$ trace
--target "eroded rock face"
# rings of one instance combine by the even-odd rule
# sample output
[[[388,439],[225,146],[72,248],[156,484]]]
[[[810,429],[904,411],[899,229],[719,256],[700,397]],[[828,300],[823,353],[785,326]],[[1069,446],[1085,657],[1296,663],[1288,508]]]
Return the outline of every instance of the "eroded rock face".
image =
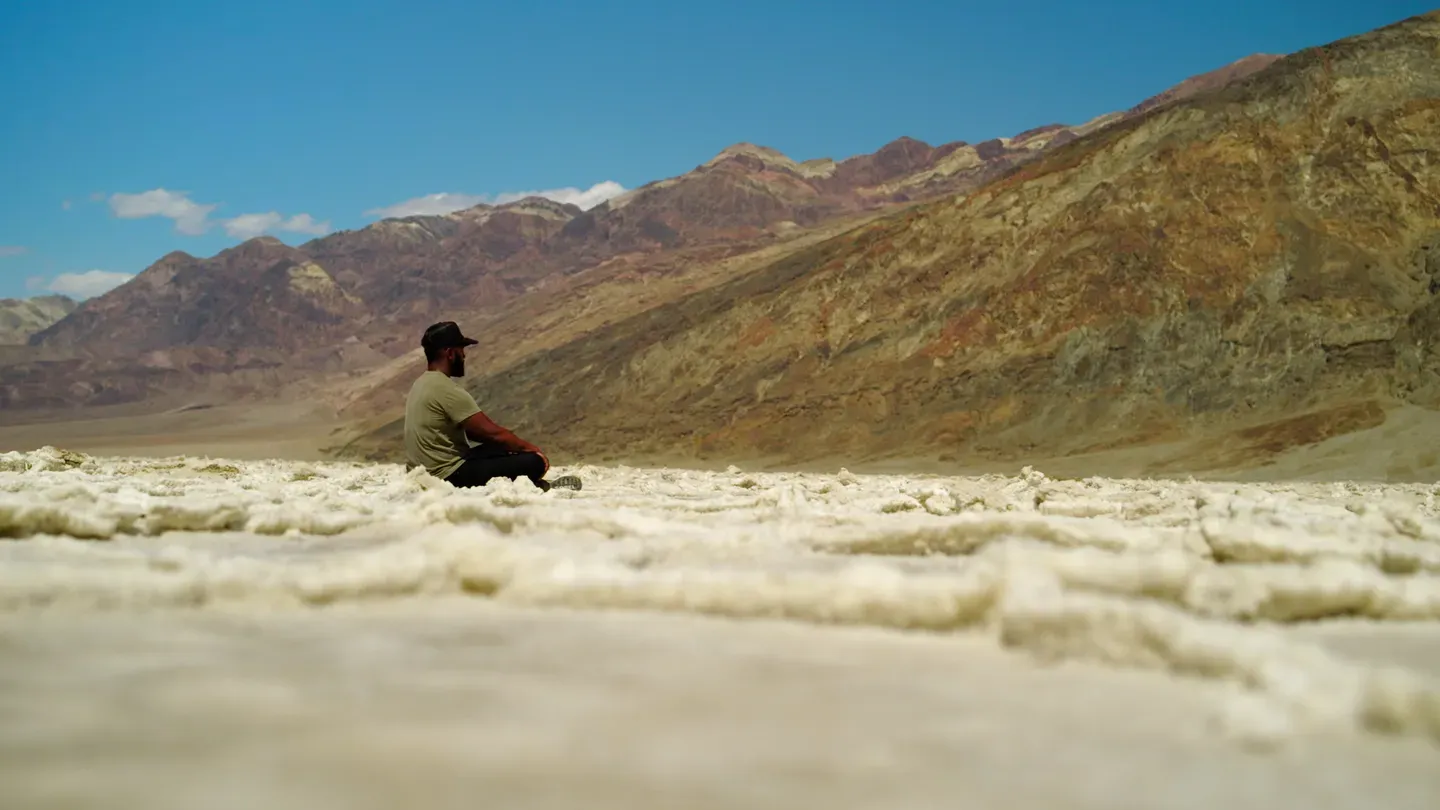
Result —
[[[836,455],[866,457],[954,452],[1009,457],[1036,451],[1070,452],[1178,436],[1199,428],[1258,425],[1313,411],[1335,411],[1334,426],[1374,423],[1375,407],[1342,403],[1403,401],[1440,408],[1440,18],[1434,13],[1287,58],[1236,86],[1162,106],[1049,152],[969,196],[947,199],[876,222],[747,275],[598,331],[472,384],[481,405],[521,433],[576,454],[704,451],[794,460]]]

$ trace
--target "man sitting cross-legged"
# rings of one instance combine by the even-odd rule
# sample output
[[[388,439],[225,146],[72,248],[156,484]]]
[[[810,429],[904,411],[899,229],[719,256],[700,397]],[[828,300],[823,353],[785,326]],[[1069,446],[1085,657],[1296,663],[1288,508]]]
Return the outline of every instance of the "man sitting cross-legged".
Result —
[[[555,486],[580,489],[580,479],[568,475],[549,482],[544,479],[550,465],[542,450],[492,421],[482,412],[471,395],[453,380],[464,376],[465,348],[479,342],[464,336],[454,322],[446,321],[429,326],[421,340],[428,367],[413,384],[407,398],[403,441],[409,462],[458,487],[480,487],[497,477],[526,477],[543,491]]]

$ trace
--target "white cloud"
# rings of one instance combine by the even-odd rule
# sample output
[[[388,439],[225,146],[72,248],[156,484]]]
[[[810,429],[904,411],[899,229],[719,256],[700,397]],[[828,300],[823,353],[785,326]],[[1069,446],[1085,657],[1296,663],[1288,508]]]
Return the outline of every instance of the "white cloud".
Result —
[[[22,255],[28,252],[28,248],[23,246],[0,246],[0,258],[10,257]]]
[[[113,213],[118,217],[128,219],[158,216],[173,219],[176,232],[188,235],[200,235],[206,232],[211,224],[207,220],[210,213],[216,208],[217,204],[199,204],[189,199],[188,192],[174,192],[161,188],[134,194],[115,193],[110,196],[109,204]]]
[[[266,213],[244,214],[225,221],[224,228],[230,236],[243,239],[258,236],[270,230],[282,221],[282,216],[275,212]]]
[[[550,199],[563,204],[574,204],[583,210],[587,210],[623,193],[627,190],[617,182],[607,180],[583,190],[573,187],[536,191],[508,192],[497,195],[494,203],[502,204],[534,196]]]
[[[587,210],[626,191],[618,182],[606,180],[586,189],[570,187],[557,189],[530,191],[505,192],[495,195],[476,195],[460,193],[437,193],[411,199],[388,206],[364,211],[365,215],[383,218],[393,218],[423,215],[441,215],[483,204],[499,205],[533,196],[542,197],[563,203],[575,204],[583,210]]]
[[[329,221],[317,222],[308,214],[298,214],[287,219],[280,213],[272,211],[265,213],[244,214],[220,221],[228,235],[236,238],[247,239],[267,233],[279,231],[302,233],[314,235],[323,235],[331,231]]]
[[[285,231],[308,234],[317,236],[329,233],[332,229],[329,221],[317,222],[306,212],[292,216],[281,224],[280,229]]]
[[[81,273],[69,273],[61,274],[43,283],[43,289],[49,292],[67,295],[73,298],[84,299],[100,295],[119,286],[132,278],[131,274],[94,269]]]
[[[276,212],[242,214],[231,218],[209,219],[218,204],[199,204],[190,199],[188,192],[177,192],[164,189],[154,189],[137,194],[116,193],[110,196],[109,203],[114,214],[121,218],[141,218],[157,216],[173,219],[176,232],[188,235],[202,235],[218,224],[229,236],[244,239],[279,231],[321,235],[331,232],[330,221],[318,222],[306,212],[288,217]]]

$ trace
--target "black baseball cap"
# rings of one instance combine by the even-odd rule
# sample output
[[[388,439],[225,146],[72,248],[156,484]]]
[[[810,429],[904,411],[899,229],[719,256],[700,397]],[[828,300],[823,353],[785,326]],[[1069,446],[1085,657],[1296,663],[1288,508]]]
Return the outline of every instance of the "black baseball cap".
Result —
[[[479,344],[477,340],[464,336],[455,322],[451,321],[446,321],[433,324],[425,330],[421,343],[422,348],[429,349],[437,349],[457,348]]]

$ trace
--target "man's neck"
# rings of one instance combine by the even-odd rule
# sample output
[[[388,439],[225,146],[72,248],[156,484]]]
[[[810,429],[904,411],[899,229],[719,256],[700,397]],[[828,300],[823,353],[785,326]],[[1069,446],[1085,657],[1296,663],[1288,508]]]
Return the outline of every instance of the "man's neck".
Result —
[[[442,365],[436,365],[432,364],[432,365],[427,366],[427,371],[436,372],[440,373],[448,377],[449,376],[449,369]]]

